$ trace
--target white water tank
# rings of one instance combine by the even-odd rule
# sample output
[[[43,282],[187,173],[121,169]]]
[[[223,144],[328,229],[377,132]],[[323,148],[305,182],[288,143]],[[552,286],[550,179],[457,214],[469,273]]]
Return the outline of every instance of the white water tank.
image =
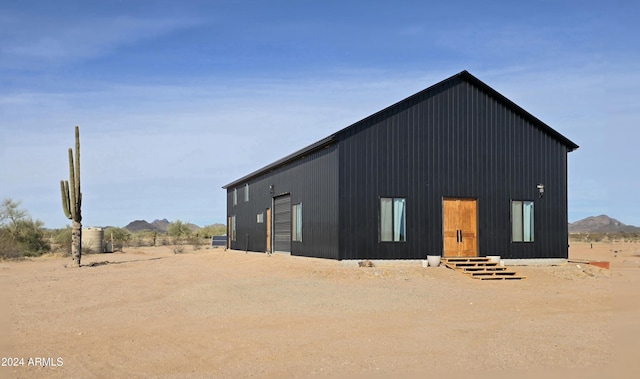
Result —
[[[91,227],[89,228],[83,228],[82,235],[82,241],[83,249],[89,250],[86,252],[99,253],[104,253],[104,228]]]

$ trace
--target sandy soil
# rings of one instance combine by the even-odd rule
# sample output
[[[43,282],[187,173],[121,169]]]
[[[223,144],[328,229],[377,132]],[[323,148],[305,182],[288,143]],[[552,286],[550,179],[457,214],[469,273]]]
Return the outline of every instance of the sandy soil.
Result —
[[[47,257],[18,262],[0,262],[3,313],[0,378],[64,378],[119,377],[198,378],[381,377],[534,377],[638,377],[638,348],[640,305],[640,243],[575,244],[571,247],[570,258],[612,261],[611,271],[580,263],[551,267],[517,267],[517,271],[529,277],[522,281],[485,282],[468,278],[445,268],[423,268],[418,264],[381,265],[367,268],[350,266],[334,261],[211,249],[174,254],[166,247],[127,249],[126,253],[86,255],[81,269],[68,268],[69,258]]]

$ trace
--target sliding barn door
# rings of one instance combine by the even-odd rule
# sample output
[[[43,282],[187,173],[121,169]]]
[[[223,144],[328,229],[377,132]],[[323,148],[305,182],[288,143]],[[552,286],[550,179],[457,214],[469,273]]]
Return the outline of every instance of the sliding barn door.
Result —
[[[291,233],[292,229],[291,206],[290,194],[274,198],[274,252],[278,252],[291,253]]]

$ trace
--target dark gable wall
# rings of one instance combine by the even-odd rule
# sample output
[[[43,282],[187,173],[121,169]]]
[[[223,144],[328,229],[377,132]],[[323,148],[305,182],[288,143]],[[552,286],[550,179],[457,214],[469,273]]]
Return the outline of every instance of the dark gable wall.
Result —
[[[227,189],[227,202],[228,216],[236,215],[237,240],[231,244],[233,249],[265,252],[266,248],[266,223],[257,224],[257,214],[271,207],[270,185],[274,185],[274,196],[287,193],[291,194],[291,205],[303,202],[303,242],[292,242],[292,255],[338,259],[338,156],[338,146],[334,144],[311,153],[304,157],[249,181],[249,202],[244,202],[244,183],[238,184],[238,203],[233,207],[233,188]]]
[[[366,119],[338,133],[340,154],[339,174],[340,186],[340,259],[422,259],[428,254],[442,254],[442,197],[478,198],[479,255],[500,255],[505,258],[567,258],[567,148],[481,90],[458,77],[435,86],[410,99]],[[378,198],[383,197],[405,197],[407,201],[407,243],[378,243]],[[511,243],[510,199],[535,201],[535,243]],[[545,196],[539,200],[536,187],[539,182],[545,184]]]

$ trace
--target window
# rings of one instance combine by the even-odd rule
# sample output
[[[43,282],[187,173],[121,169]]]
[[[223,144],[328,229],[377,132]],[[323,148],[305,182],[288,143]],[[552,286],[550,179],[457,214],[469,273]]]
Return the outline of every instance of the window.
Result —
[[[380,198],[380,241],[385,242],[401,242],[406,241],[406,199],[402,198]]]
[[[302,203],[299,203],[292,206],[292,241],[302,242]]]
[[[244,199],[245,202],[249,202],[249,183],[245,184]]]
[[[512,200],[512,242],[534,242],[534,201],[520,201]]]
[[[236,216],[234,215],[230,217],[230,230],[231,236],[230,236],[232,241],[236,241]]]
[[[233,192],[233,204],[234,206],[237,205],[237,188],[235,188]]]
[[[262,212],[257,214],[257,223],[264,223],[264,212]]]

